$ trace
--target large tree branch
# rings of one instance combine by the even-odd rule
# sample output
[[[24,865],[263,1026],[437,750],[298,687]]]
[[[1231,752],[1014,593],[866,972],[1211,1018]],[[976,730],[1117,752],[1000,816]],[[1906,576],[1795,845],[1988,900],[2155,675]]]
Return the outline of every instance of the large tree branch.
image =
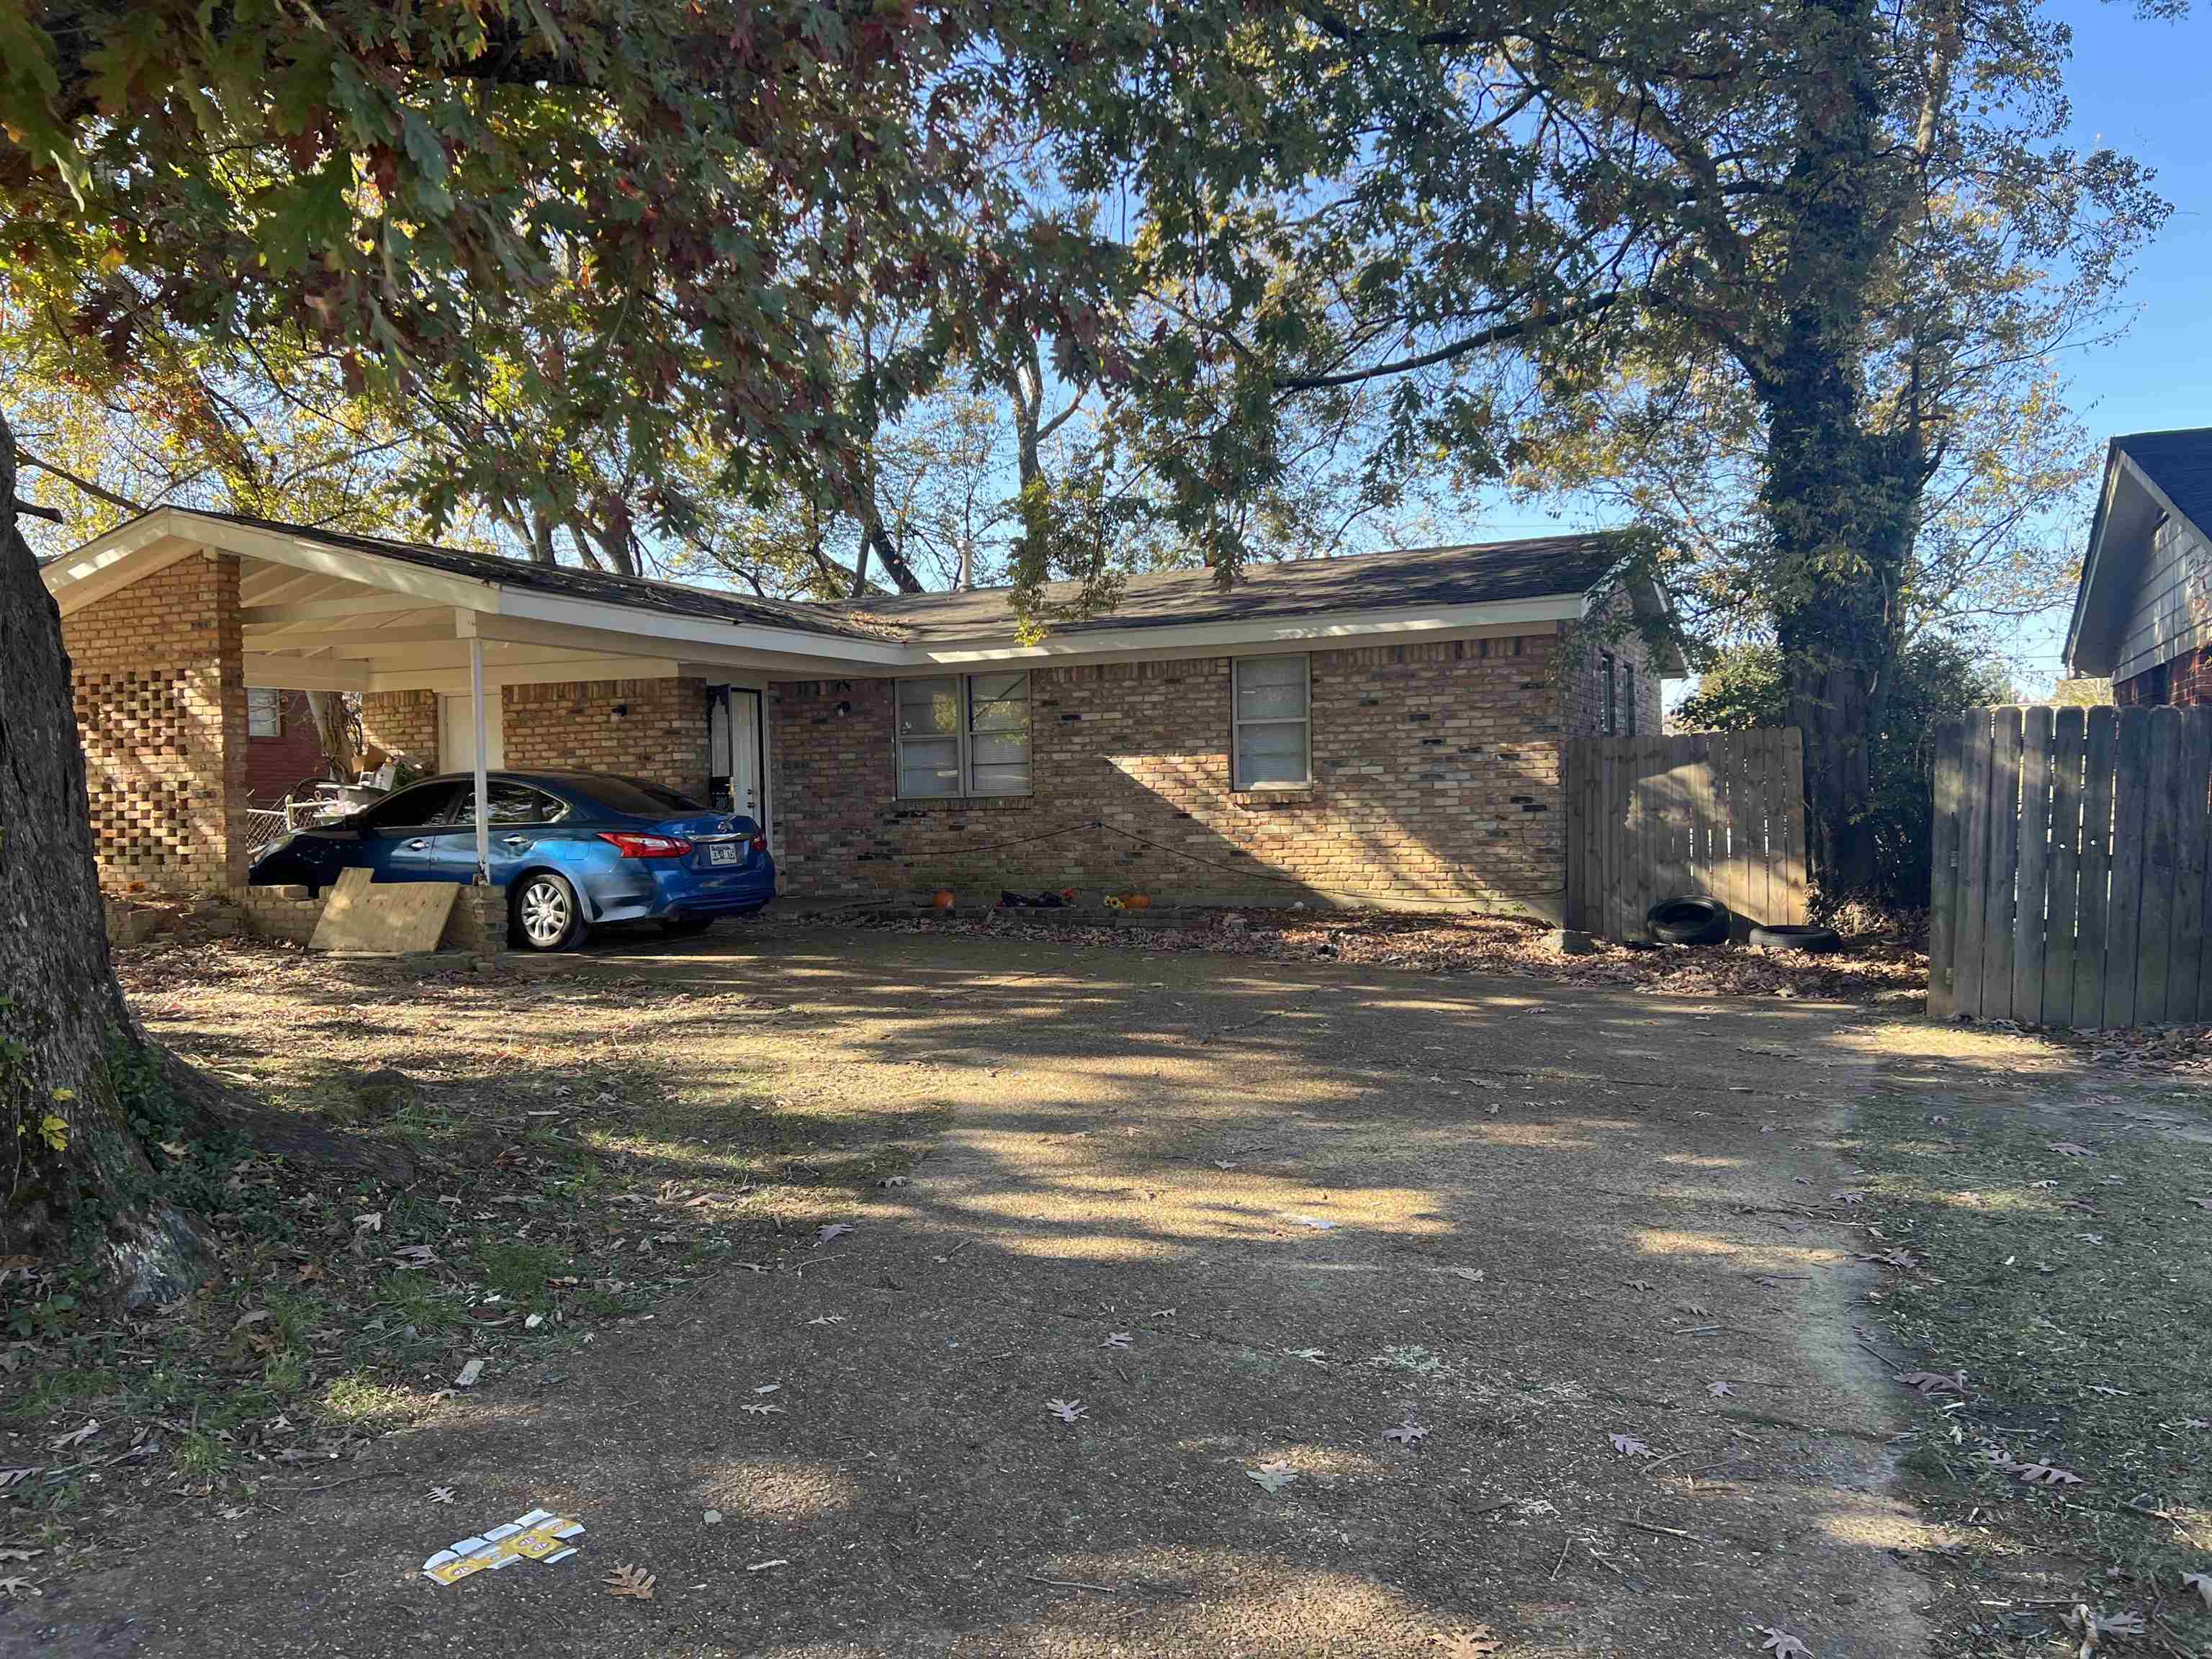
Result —
[[[46,472],[97,500],[134,514],[143,514],[149,510],[146,506],[94,483],[67,469],[41,458],[24,448],[18,442],[15,453],[20,464]],[[29,510],[19,504],[18,510]],[[54,521],[61,522],[57,515]]]
[[[1616,289],[1574,302],[1554,312],[1538,313],[1485,329],[1431,351],[1362,368],[1319,375],[1275,377],[1270,383],[1279,392],[1326,389],[1409,373],[1452,361],[1487,347],[1532,337],[1603,311],[1621,297]]]

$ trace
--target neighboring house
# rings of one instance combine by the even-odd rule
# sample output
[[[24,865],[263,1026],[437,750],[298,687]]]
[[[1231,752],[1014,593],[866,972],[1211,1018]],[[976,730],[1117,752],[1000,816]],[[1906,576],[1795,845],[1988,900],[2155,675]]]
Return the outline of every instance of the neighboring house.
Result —
[[[272,807],[299,783],[323,777],[327,769],[321,742],[304,691],[252,685],[246,689],[246,752],[245,786],[250,802],[256,806]]]
[[[1572,733],[1658,733],[1662,679],[1681,664],[1611,617],[1664,618],[1666,597],[1647,584],[1615,585],[1616,543],[1577,536],[1261,566],[1225,592],[1203,570],[1134,576],[1114,611],[1024,640],[1002,590],[811,606],[182,509],[160,509],[54,561],[43,574],[63,611],[105,878],[199,892],[241,884],[255,690],[319,689],[360,693],[367,742],[447,770],[472,767],[480,731],[487,765],[625,772],[710,798],[766,823],[789,892],[803,896],[913,894],[943,884],[987,903],[1003,888],[1151,892],[1166,902],[1374,902],[1558,915],[1562,884],[1561,739]]]
[[[2075,676],[2110,678],[2114,702],[2125,706],[2212,704],[2212,428],[2122,435],[2112,440],[2063,657]]]

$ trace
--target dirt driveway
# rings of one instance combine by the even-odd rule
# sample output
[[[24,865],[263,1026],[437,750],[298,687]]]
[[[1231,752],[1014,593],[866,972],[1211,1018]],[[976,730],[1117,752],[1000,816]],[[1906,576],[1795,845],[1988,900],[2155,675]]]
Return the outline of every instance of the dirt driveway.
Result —
[[[771,931],[616,950],[568,969],[687,994],[635,1058],[680,1089],[745,1088],[763,1099],[942,1104],[908,1185],[823,1194],[851,1230],[755,1273],[735,1266],[685,1299],[544,1367],[518,1359],[373,1448],[345,1480],[186,1527],[0,1617],[0,1653],[363,1656],[438,1652],[611,1655],[1708,1655],[1759,1652],[1765,1626],[1789,1631],[1822,1659],[1916,1653],[1918,1585],[1887,1552],[1915,1547],[1916,1523],[1885,1487],[1894,1393],[1856,1336],[1865,1279],[1831,1194],[1850,1186],[1832,1139],[1869,1074],[1835,1006],[1716,1003],[1202,957]],[[588,1525],[580,1554],[436,1587],[418,1571],[432,1549],[541,1504]],[[650,1602],[611,1597],[599,1580],[618,1563],[658,1576]]]

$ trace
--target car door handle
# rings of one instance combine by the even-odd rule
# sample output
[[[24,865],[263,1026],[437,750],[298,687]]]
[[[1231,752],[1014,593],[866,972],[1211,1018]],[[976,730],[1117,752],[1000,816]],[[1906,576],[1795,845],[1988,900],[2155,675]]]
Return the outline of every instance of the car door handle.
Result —
[[[519,834],[510,834],[501,838],[502,845],[511,848],[521,848],[530,844],[529,838]]]
[[[430,844],[427,838],[417,837],[408,841],[404,845],[407,850],[425,850]]]

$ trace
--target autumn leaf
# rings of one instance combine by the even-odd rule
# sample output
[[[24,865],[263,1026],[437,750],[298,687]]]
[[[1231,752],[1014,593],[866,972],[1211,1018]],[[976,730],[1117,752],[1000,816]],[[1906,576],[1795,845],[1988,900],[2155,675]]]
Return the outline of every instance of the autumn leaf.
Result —
[[[1271,1492],[1277,1492],[1294,1482],[1297,1477],[1293,1467],[1285,1462],[1274,1462],[1246,1471],[1248,1478],[1260,1485]]]
[[[1716,1380],[1708,1384],[1708,1394],[1716,1398],[1725,1398],[1733,1397],[1735,1391],[1734,1386],[1727,1380]]]
[[[100,1425],[96,1420],[89,1419],[82,1427],[63,1434],[50,1443],[50,1449],[59,1450],[80,1445],[98,1432]]]
[[[1830,1200],[1848,1206],[1861,1205],[1868,1195],[1862,1190],[1852,1189],[1831,1191]]]
[[[1628,1434],[1615,1432],[1609,1435],[1612,1446],[1617,1453],[1631,1457],[1649,1456],[1652,1454],[1647,1443]]]
[[[604,1577],[603,1581],[610,1595],[642,1601],[653,1601],[657,1577],[634,1565],[621,1564]]]
[[[1760,1626],[1756,1629],[1764,1638],[1762,1650],[1772,1655],[1775,1659],[1812,1659],[1811,1650],[1800,1638],[1778,1626]]]
[[[454,1500],[454,1491],[449,1486],[434,1486],[428,1494],[428,1501],[439,1504],[451,1504]]]
[[[854,1224],[833,1223],[823,1224],[817,1228],[817,1247],[854,1231]]]
[[[0,1579],[0,1591],[11,1598],[20,1595],[40,1596],[44,1594],[26,1577],[9,1577]]]
[[[1409,1446],[1425,1439],[1431,1433],[1428,1429],[1415,1423],[1410,1419],[1383,1432],[1382,1437],[1388,1440],[1395,1440]]]
[[[1949,1393],[1965,1395],[1966,1391],[1963,1381],[1963,1371],[1954,1376],[1924,1370],[1916,1370],[1898,1375],[1894,1380],[1926,1395]]]
[[[2039,1461],[2024,1463],[2007,1462],[2000,1466],[2024,1483],[2050,1486],[2085,1484],[2083,1478],[2068,1470]]]
[[[1087,1412],[1080,1401],[1054,1399],[1045,1402],[1044,1409],[1064,1423],[1071,1425],[1087,1416]]]
[[[2048,1143],[2048,1150],[2070,1157],[2088,1158],[2095,1156],[2093,1149],[2072,1141],[2060,1140]]]
[[[1491,1659],[1503,1650],[1492,1626],[1479,1624],[1468,1629],[1437,1636],[1433,1639],[1438,1645],[1443,1659]]]
[[[1133,1333],[1114,1332],[1107,1334],[1101,1346],[1108,1348],[1126,1349],[1133,1346]]]
[[[2212,1212],[2212,1198],[2200,1197],[2191,1197],[2186,1201],[2196,1207],[2207,1212]]]

